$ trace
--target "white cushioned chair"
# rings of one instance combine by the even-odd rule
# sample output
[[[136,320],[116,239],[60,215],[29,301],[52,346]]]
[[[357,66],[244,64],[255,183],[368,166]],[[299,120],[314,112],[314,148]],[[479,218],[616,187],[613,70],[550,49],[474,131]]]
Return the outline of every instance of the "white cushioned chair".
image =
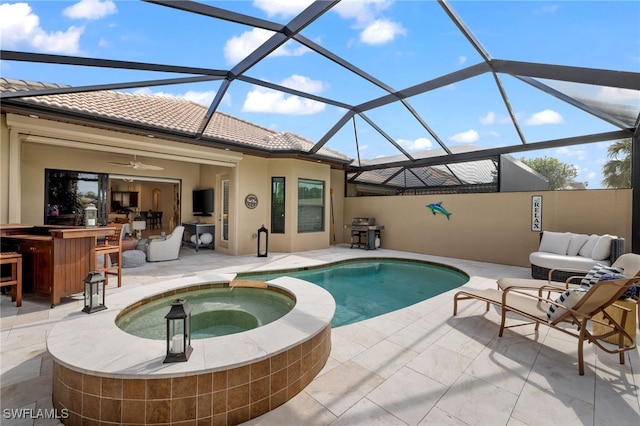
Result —
[[[147,261],[151,262],[160,261],[174,260],[179,258],[179,253],[182,241],[184,230],[184,226],[176,226],[171,234],[170,234],[164,239],[150,239],[146,252],[147,257]]]

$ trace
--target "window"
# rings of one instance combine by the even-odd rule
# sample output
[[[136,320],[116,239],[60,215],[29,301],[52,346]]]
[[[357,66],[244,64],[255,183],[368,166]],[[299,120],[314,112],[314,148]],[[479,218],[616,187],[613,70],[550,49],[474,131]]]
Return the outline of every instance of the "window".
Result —
[[[324,231],[324,182],[315,180],[305,179],[298,179],[298,233],[311,232],[319,232]]]
[[[45,169],[45,200],[44,223],[59,225],[84,225],[84,210],[91,202],[98,210],[98,223],[106,225],[108,217],[106,196],[108,185],[108,174],[91,173],[76,171]]]
[[[271,206],[271,233],[285,234],[285,177],[272,177]]]

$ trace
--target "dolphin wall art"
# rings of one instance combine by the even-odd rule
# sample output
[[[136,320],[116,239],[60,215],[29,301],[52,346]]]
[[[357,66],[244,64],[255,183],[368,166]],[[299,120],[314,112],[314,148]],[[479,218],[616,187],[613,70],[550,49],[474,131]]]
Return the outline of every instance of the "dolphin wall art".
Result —
[[[447,218],[449,220],[452,213],[447,211],[446,209],[441,206],[442,202],[437,202],[439,203],[432,203],[425,206],[430,209],[434,216],[437,213],[444,214]]]

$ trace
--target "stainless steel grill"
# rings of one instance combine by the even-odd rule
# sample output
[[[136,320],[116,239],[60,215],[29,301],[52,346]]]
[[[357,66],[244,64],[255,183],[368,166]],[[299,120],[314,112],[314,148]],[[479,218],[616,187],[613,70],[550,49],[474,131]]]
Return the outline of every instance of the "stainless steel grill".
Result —
[[[375,223],[375,218],[371,217],[358,217],[353,219],[350,226],[351,232],[351,248],[355,247],[362,248],[369,250],[373,250],[380,246],[381,240],[381,231],[385,226],[377,225]]]

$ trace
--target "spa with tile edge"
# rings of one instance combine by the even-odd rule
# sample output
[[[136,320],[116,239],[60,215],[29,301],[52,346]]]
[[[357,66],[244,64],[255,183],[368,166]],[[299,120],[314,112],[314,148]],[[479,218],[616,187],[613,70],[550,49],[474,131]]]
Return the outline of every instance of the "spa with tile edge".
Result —
[[[147,424],[204,420],[216,424],[236,424],[261,415],[279,406],[300,392],[323,369],[331,349],[331,323],[335,310],[335,301],[326,290],[295,278],[283,277],[268,282],[268,286],[290,293],[297,300],[292,310],[276,321],[245,332],[210,338],[192,340],[193,353],[187,362],[163,364],[167,342],[136,337],[125,332],[116,326],[115,319],[122,310],[141,300],[183,291],[187,288],[226,285],[233,280],[234,274],[211,274],[156,283],[154,295],[148,295],[148,288],[137,288],[110,296],[105,303],[109,309],[89,315],[80,312],[72,314],[73,318],[53,328],[47,339],[47,348],[53,359],[53,405],[60,411],[64,409],[70,416],[62,422],[72,425],[90,422],[100,424]]]

